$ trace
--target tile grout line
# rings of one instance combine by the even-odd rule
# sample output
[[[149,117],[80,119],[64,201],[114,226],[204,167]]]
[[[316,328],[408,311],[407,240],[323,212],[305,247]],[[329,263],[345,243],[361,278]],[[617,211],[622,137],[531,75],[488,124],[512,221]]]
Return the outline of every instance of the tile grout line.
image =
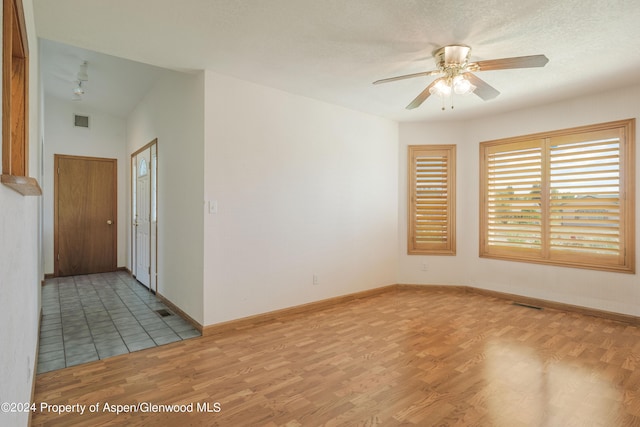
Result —
[[[86,313],[85,307],[83,303],[81,294],[78,289],[78,284],[75,277],[73,277],[74,287],[78,296],[78,302],[82,308],[82,312],[84,317],[85,323],[89,331],[91,338],[91,343],[93,346],[97,356],[99,357],[97,349],[95,345],[95,340],[93,336],[92,332]],[[69,367],[68,366],[66,355],[66,350],[65,352],[65,366]],[[63,341],[64,339],[64,333],[63,335]],[[76,365],[71,365],[74,366]]]
[[[93,280],[90,280],[92,288],[93,288],[95,293],[99,300],[107,315],[113,324],[113,319],[112,319],[109,311],[105,305],[102,297],[95,287],[95,284]],[[100,352],[97,347],[96,342],[96,338],[94,334],[94,331],[92,327],[89,323],[87,318],[87,322],[89,329],[90,333],[92,337],[92,341],[96,350],[96,353],[98,357],[98,361],[104,359],[100,356]],[[110,288],[110,285],[107,281],[107,283]],[[85,318],[86,316],[86,310],[85,312]],[[84,305],[83,308],[84,311]],[[114,326],[115,328],[115,323]],[[117,332],[117,327],[116,330]]]
[[[89,362],[83,362],[73,365],[68,365],[67,345],[74,340],[75,327],[87,327],[92,346],[99,361],[117,355],[134,353],[129,346],[141,342],[153,344],[149,347],[144,347],[139,350],[156,347],[170,343],[182,341],[191,337],[183,338],[174,327],[182,328],[180,320],[184,321],[182,317],[172,312],[172,318],[179,324],[173,325],[158,314],[154,308],[161,307],[168,309],[153,293],[145,293],[143,297],[139,290],[142,285],[133,279],[117,274],[108,274],[72,276],[65,278],[63,283],[59,278],[53,278],[47,291],[55,294],[53,300],[58,306],[55,314],[59,316],[61,337],[56,341],[61,343],[62,357],[49,361],[50,365],[55,360],[59,360],[62,367],[58,366],[39,373],[48,372]],[[101,357],[96,340],[100,335],[92,325],[94,318],[91,314],[95,314],[95,319],[98,323],[106,322],[117,334],[125,352]],[[128,344],[114,320],[111,310],[123,310],[124,319],[132,319],[129,323],[125,320],[123,328],[131,326],[142,330],[147,337]],[[142,320],[153,319],[158,323],[152,323],[146,326],[155,326],[150,332],[162,330],[167,332],[158,336],[158,338],[166,337],[172,341],[166,342],[157,341],[137,316],[143,316]],[[181,332],[188,335],[192,330],[186,330]],[[65,333],[71,334],[69,339],[65,338]],[[104,310],[106,317],[99,314]],[[81,314],[78,308],[82,309]],[[121,345],[117,344],[113,348]],[[111,347],[107,347],[110,352]]]
[[[114,328],[118,334],[123,344],[127,350],[127,353],[131,353],[131,350],[127,344],[124,337],[116,324],[111,312],[105,305],[105,308]],[[112,292],[113,296],[117,297],[122,304],[124,308],[126,308],[129,313],[133,315],[129,309],[125,302],[117,291],[118,283],[107,281],[107,284]],[[101,295],[99,296],[104,306],[104,302]],[[120,280],[119,276],[117,280]]]
[[[134,283],[132,281],[128,283],[125,283],[132,292],[134,292],[150,311],[157,315],[156,311],[149,305],[146,301],[139,297],[138,293],[132,288],[135,286],[144,286],[138,282]],[[172,326],[163,319],[162,317],[158,316],[158,320],[159,320],[167,327],[181,340],[183,339],[178,332],[174,330]],[[156,345],[160,345],[156,341],[149,333],[149,332],[144,325],[141,325],[145,332],[149,335]],[[149,295],[153,295],[155,304],[159,302],[157,298],[154,294],[149,291]],[[160,303],[167,309],[164,303]],[[174,317],[175,313],[171,312]]]
[[[154,346],[157,346],[157,344],[151,337],[146,330],[139,322],[135,315],[130,309],[119,293],[116,290],[115,292],[118,297],[122,302],[126,308],[133,317],[138,325],[139,326],[144,330],[148,337],[154,344]],[[125,283],[122,279],[122,278],[117,276],[119,281],[125,286],[139,299],[136,293],[132,291],[131,290],[127,283]],[[129,351],[130,352],[132,352],[129,346],[122,336],[121,336],[125,345]],[[118,332],[120,333],[119,329]]]

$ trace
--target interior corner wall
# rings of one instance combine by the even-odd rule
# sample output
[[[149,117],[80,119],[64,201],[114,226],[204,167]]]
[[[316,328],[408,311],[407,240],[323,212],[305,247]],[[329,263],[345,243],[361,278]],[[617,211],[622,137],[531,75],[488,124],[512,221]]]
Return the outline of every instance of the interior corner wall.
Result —
[[[124,119],[102,112],[88,109],[82,103],[45,96],[44,103],[44,175],[42,184],[44,211],[43,238],[45,273],[50,274],[54,273],[54,155],[56,154],[117,159],[117,263],[117,267],[124,267],[126,262],[126,171],[129,165],[126,155],[126,128]],[[89,128],[74,127],[74,114],[89,115]]]
[[[205,325],[213,324],[396,283],[397,265],[397,180],[398,126],[395,122],[206,71],[205,81],[205,197],[218,211],[205,213],[204,279]]]
[[[26,197],[5,186],[0,184],[0,297],[3,307],[0,311],[0,391],[0,402],[29,402],[35,378],[34,365],[37,352],[38,332],[40,313],[40,292],[41,270],[39,266],[39,228],[40,218],[38,197]],[[40,168],[41,151],[39,110],[40,110],[38,66],[38,44],[35,32],[32,0],[23,0],[27,35],[30,51],[29,91],[29,174],[41,183]],[[0,426],[27,426],[30,414],[22,412],[2,412],[0,414]]]
[[[401,229],[399,251],[401,283],[466,285],[508,293],[619,313],[640,316],[640,291],[637,274],[620,273],[479,258],[479,143],[484,141],[631,118],[640,119],[640,85],[591,95],[546,105],[482,118],[470,121],[445,123],[401,123],[400,128],[400,155],[406,157],[407,146],[414,144],[456,143],[458,156],[457,169],[457,256],[448,258],[432,256],[412,256],[406,254],[406,226]],[[401,184],[399,210],[402,224],[407,212],[406,185]],[[636,247],[640,240],[639,212],[640,197],[636,192]],[[640,166],[639,138],[636,134],[636,171]],[[401,177],[407,174],[406,162],[401,162]],[[640,174],[636,173],[636,189],[640,189]],[[428,271],[419,271],[423,262],[428,263]],[[640,267],[637,256],[640,252],[636,249],[636,267]]]
[[[203,324],[203,183],[204,169],[203,153],[204,115],[204,73],[190,74],[167,71],[127,118],[127,216],[131,213],[130,158],[131,154],[157,138],[158,156],[158,292],[180,308],[196,321]],[[131,221],[127,221],[127,265],[131,268]]]

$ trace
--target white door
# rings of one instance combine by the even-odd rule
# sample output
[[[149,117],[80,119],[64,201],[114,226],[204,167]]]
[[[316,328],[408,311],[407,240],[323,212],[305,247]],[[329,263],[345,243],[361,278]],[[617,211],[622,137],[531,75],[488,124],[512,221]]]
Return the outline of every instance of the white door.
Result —
[[[150,237],[151,231],[150,211],[151,201],[150,195],[151,191],[150,166],[150,150],[147,149],[137,155],[136,160],[137,165],[136,169],[135,202],[134,222],[135,238],[135,275],[137,280],[144,285],[149,288],[151,271],[150,257],[151,243]]]
[[[157,143],[153,143],[150,148],[151,156],[151,166],[150,171],[151,191],[150,195],[151,199],[150,205],[151,209],[150,215],[151,219],[150,230],[151,230],[150,239],[150,264],[151,268],[150,289],[157,292],[157,273],[158,269],[157,262],[157,250],[158,246],[157,233],[158,220],[157,211],[157,172],[158,168],[157,163]]]

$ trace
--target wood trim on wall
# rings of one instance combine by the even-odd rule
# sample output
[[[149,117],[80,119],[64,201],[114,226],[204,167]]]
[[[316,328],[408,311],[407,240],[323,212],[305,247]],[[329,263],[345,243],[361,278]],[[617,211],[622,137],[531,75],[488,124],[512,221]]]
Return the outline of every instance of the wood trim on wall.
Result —
[[[213,335],[226,332],[234,329],[249,328],[258,324],[279,319],[286,316],[311,312],[330,307],[336,304],[342,303],[358,299],[369,297],[396,290],[397,285],[389,285],[381,287],[354,293],[299,305],[287,308],[228,321],[205,326],[201,328],[203,336]]]
[[[631,324],[640,326],[640,316],[630,315],[564,303],[503,292],[468,286],[428,285],[412,285],[402,284],[397,285],[398,289],[409,289],[416,290],[422,288],[426,291],[446,291],[472,293],[495,298],[511,301],[517,303],[535,307],[543,308],[575,313],[607,319]]]
[[[2,112],[2,145],[3,149],[2,164],[2,173],[7,175],[20,176],[28,176],[28,69],[29,50],[22,1],[18,0],[3,0],[3,68],[2,91],[3,95]]]
[[[22,0],[3,0],[2,40],[2,139],[0,143],[2,152],[2,161],[1,168],[2,176],[0,182],[25,196],[38,196],[43,193],[35,178],[28,178],[29,166],[29,49]]]
[[[150,142],[145,145],[134,152],[132,153],[130,157],[131,157],[135,156],[154,145],[155,144],[157,144],[158,139],[156,138]]]
[[[42,191],[36,179],[34,178],[23,176],[17,176],[4,174],[0,176],[0,182],[5,185],[26,196],[38,196],[42,195]]]
[[[142,152],[155,146],[156,158],[156,170],[152,172],[155,174],[156,190],[156,224],[154,230],[150,223],[150,233],[155,232],[155,270],[149,272],[150,277],[149,282],[149,289],[152,288],[151,283],[155,284],[154,292],[158,293],[158,236],[158,177],[157,172],[159,168],[157,164],[159,158],[158,151],[158,139],[156,138],[151,141],[131,154],[129,164],[130,176],[130,196],[129,205],[130,209],[127,221],[130,238],[130,255],[129,260],[131,264],[130,274],[134,277],[136,276],[131,273],[135,270],[134,257],[136,246],[136,234],[132,225],[133,213],[134,182],[137,178],[137,173],[134,177],[133,167],[134,159]],[[149,167],[153,166],[153,153],[150,149],[150,158]],[[149,198],[150,208],[150,215],[152,208],[152,195]],[[153,253],[150,246],[150,257]],[[152,241],[150,237],[150,245]],[[150,181],[150,186],[153,184]]]
[[[613,312],[592,308],[530,297],[490,290],[471,287],[466,287],[468,292],[491,297],[513,301],[513,302],[530,306],[556,310],[561,311],[570,312],[622,322],[640,326],[640,317],[636,316]]]
[[[158,292],[154,293],[165,305],[169,307],[170,310],[176,313],[182,317],[201,333],[203,333],[203,326],[189,315],[181,309],[170,300]],[[139,284],[143,287],[145,285]]]
[[[219,334],[238,329],[247,329],[262,323],[277,320],[287,316],[311,312],[330,307],[334,305],[358,299],[370,297],[389,292],[405,290],[429,292],[441,292],[472,293],[514,302],[531,306],[587,315],[640,326],[640,317],[546,300],[467,286],[449,285],[431,285],[395,284],[304,304],[260,314],[219,323],[203,326],[193,319],[164,297],[160,295],[158,296],[172,309],[184,316],[205,336]]]

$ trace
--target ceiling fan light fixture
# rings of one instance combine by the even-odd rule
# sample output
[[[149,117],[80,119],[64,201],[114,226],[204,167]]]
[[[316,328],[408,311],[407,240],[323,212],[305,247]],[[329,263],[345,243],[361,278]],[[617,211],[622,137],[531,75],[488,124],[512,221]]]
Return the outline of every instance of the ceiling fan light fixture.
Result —
[[[453,79],[453,88],[455,93],[461,95],[465,95],[473,93],[476,88],[477,87],[464,77],[459,75]]]
[[[429,90],[430,94],[435,95],[442,97],[450,97],[452,89],[445,78],[439,78],[435,83]]]
[[[475,72],[495,70],[544,67],[550,60],[543,54],[470,62],[471,47],[464,45],[447,45],[432,52],[438,69],[386,78],[374,81],[373,84],[378,84],[418,77],[439,75],[443,76],[430,83],[406,108],[410,110],[417,108],[431,95],[438,95],[443,101],[454,93],[462,95],[473,93],[486,102],[498,96],[500,92],[474,74]]]

